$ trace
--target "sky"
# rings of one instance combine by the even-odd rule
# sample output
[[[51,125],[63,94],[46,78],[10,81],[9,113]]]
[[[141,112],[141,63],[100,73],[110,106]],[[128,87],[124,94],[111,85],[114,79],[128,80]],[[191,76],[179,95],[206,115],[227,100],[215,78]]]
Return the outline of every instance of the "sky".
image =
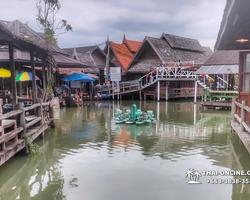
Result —
[[[197,39],[204,46],[209,46],[213,51],[222,19],[224,8],[226,4],[226,0],[121,0],[60,0],[61,8],[57,15],[58,19],[66,19],[68,23],[72,25],[74,31],[62,34],[58,38],[58,44],[60,48],[87,46],[104,43],[108,36],[111,41],[121,43],[125,33],[127,39],[131,40],[142,41],[147,36],[155,37],[159,38],[163,32],[170,34]],[[36,0],[0,0],[0,20],[13,21],[17,19],[23,22],[27,22],[30,27],[36,31],[41,32],[41,30],[37,24],[36,19],[37,12],[36,7]]]

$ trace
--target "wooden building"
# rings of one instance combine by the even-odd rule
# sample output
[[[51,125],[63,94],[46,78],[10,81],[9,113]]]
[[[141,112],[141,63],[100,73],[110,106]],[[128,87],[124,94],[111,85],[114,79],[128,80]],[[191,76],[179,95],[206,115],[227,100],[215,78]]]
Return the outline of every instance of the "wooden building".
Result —
[[[236,80],[238,76],[239,60],[239,50],[219,50],[215,52],[204,62],[204,63],[196,72],[196,74],[202,75],[209,75],[213,80],[210,85],[212,85],[211,89],[215,90],[219,88],[226,90],[235,90],[238,84],[234,81]],[[206,77],[205,79],[204,77],[205,83],[205,84],[209,84]],[[217,85],[215,84],[218,83]]]
[[[90,68],[90,66],[86,64],[71,58],[69,54],[58,47],[57,43],[53,43],[50,47],[52,54],[51,60],[49,62],[55,64],[54,72],[57,77],[57,83],[60,84],[60,77],[58,74],[60,68]],[[12,22],[6,21],[0,21],[9,31],[13,33],[17,36],[25,39],[29,41],[33,41],[37,44],[45,48],[46,50],[46,45],[44,35],[45,34],[36,32],[29,27],[28,25],[23,23],[18,20]],[[24,71],[31,71],[30,60],[30,52],[26,50],[14,49],[14,54],[15,66],[18,71],[17,71],[16,75]],[[1,67],[9,69],[9,64],[8,45],[0,45],[0,59]],[[37,72],[40,77],[42,76],[42,60],[38,58],[34,58]],[[8,80],[4,80],[7,81],[6,85],[8,86]],[[8,89],[10,88],[5,88]]]
[[[47,98],[45,93],[43,99],[37,98],[37,94],[35,76],[36,76],[35,69],[35,61],[34,57],[43,60],[43,77],[45,77],[45,68],[54,64],[51,61],[53,58],[51,54],[43,44],[39,44],[36,40],[25,38],[11,31],[7,25],[3,23],[0,23],[0,45],[8,45],[9,59],[9,67],[11,74],[10,80],[11,89],[12,111],[5,114],[0,113],[0,165],[2,165],[18,152],[24,149],[27,153],[29,151],[28,144],[38,137],[43,138],[44,132],[50,124],[53,128],[53,110],[50,102],[43,101]],[[28,100],[33,104],[28,106],[20,102],[27,102],[27,99],[17,97],[17,90],[15,78],[16,73],[14,55],[14,49],[18,49],[22,51],[29,51],[30,55],[30,63],[32,71],[32,88],[33,98]],[[2,90],[0,95],[4,94]]]
[[[125,72],[129,64],[130,63],[141,44],[139,41],[127,40],[125,34],[123,40],[121,44],[112,42],[109,42],[110,52],[109,56],[111,61],[117,66],[121,68],[121,72]],[[103,50],[106,55],[108,52],[107,44]]]
[[[101,83],[102,85],[105,81],[105,77],[104,72],[106,64],[106,56],[102,50],[97,46],[86,46],[84,47],[80,47],[68,48],[62,49],[66,52],[73,58],[76,60],[89,66],[91,66],[87,68],[83,68],[83,72],[86,73],[94,74],[98,76],[99,76],[100,85]],[[111,67],[115,67],[117,65],[113,64],[110,60],[109,66]]]
[[[250,29],[250,23],[249,19],[250,15],[249,8],[250,10],[250,5],[249,1],[241,0],[233,1],[235,0],[228,0],[225,7],[223,17],[217,39],[215,46],[215,50],[240,50],[239,59],[239,68],[238,75],[239,73],[238,88],[238,97],[232,104],[232,116],[231,125],[234,131],[236,132],[250,154],[250,37],[249,33]]]
[[[173,62],[191,62],[194,64],[187,70],[197,70],[212,53],[212,50],[208,47],[201,46],[198,40],[194,39],[177,36],[163,33],[161,37],[159,38],[150,37],[146,36],[127,68],[126,71],[126,80],[133,80],[138,79],[158,67],[162,64],[165,66],[166,63]],[[174,97],[174,93],[180,93],[182,88],[190,88],[194,89],[195,83],[190,81],[182,81],[178,80],[169,82],[169,88],[172,92],[168,95]],[[165,89],[163,88],[167,86],[163,84],[161,88],[161,94],[164,99],[165,97]],[[193,93],[189,93],[191,98],[191,95],[193,98]],[[179,97],[184,97],[182,95]]]

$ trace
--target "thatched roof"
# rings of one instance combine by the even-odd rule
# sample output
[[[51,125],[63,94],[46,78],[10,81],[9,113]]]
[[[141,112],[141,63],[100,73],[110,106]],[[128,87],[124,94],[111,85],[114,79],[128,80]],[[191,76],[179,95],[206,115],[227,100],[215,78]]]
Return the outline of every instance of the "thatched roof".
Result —
[[[16,47],[18,46],[19,49],[29,49],[35,51],[33,50],[37,51],[33,53],[35,53],[39,52],[47,55],[47,51],[45,47],[38,44],[26,38],[22,38],[22,37],[14,33],[6,26],[11,24],[8,22],[3,23],[3,21],[0,21],[0,45],[6,45],[6,42],[13,42]]]
[[[86,67],[84,68],[89,67],[89,65],[85,65],[82,63],[63,54],[58,53],[54,53],[52,56],[59,67],[67,66],[71,66]],[[26,63],[29,63],[30,61],[30,52],[26,51],[21,51],[17,49],[14,49],[14,57],[15,61]],[[9,56],[8,47],[6,46],[1,46],[0,51],[0,62],[9,62]],[[36,58],[35,61],[39,63],[41,63],[41,60]]]
[[[249,49],[250,44],[250,40],[249,34],[250,30],[250,11],[249,13],[250,8],[250,4],[249,0],[227,0],[227,2],[224,11],[220,28],[218,33],[217,40],[215,45],[214,50],[234,50]],[[243,38],[244,39],[248,39],[249,41],[248,42],[240,43],[242,42],[237,42],[235,41]]]
[[[215,52],[204,62],[203,66],[204,65],[238,65],[239,63],[239,50],[219,50]]]
[[[62,49],[66,52],[71,55],[71,57],[91,67],[88,68],[85,68],[83,73],[99,74],[99,69],[103,68],[105,67],[106,57],[105,53],[96,45],[95,46],[77,47],[72,48],[68,48]],[[115,66],[114,63],[113,64],[111,60],[110,62],[110,66]],[[98,52],[98,56],[94,56],[93,54]]]
[[[23,23],[18,20],[12,21],[14,22],[4,21],[0,20],[0,23],[4,25],[6,29],[13,34],[13,35],[23,39],[24,40],[36,45],[42,48],[47,49],[47,46],[44,38],[44,34],[42,33],[38,33],[31,29],[28,25]],[[52,52],[59,53],[67,54],[59,48],[56,42],[49,46],[49,48]]]
[[[161,38],[157,38],[151,37],[146,36],[142,44],[129,65],[127,69],[127,73],[145,73],[149,72],[151,67],[157,67],[158,64],[169,62],[175,62],[180,61],[185,62],[190,61],[194,61],[195,65],[202,65],[207,58],[211,55],[212,51],[209,47],[202,47],[198,41],[193,39],[176,36],[171,35],[167,34],[163,34]],[[143,56],[145,52],[150,48],[153,52],[149,55]]]
[[[179,36],[163,33],[161,37],[161,39],[165,39],[171,47],[172,49],[176,49],[192,51],[199,52],[204,52],[204,48],[202,47],[197,39],[193,39]]]
[[[78,53],[85,54],[85,53],[94,51],[97,47],[98,46],[84,46],[86,47],[81,47],[67,48],[62,49],[69,54],[71,56],[73,56],[74,50],[74,48],[77,52]]]

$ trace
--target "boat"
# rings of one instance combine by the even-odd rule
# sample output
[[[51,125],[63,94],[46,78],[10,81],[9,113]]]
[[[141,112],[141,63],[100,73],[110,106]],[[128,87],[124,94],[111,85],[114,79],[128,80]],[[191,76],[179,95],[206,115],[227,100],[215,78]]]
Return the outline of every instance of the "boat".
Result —
[[[144,121],[137,121],[136,123],[137,125],[141,125],[145,123],[147,121],[142,120]]]
[[[132,121],[126,121],[128,122],[124,122],[129,125],[131,124],[134,124],[136,122]]]
[[[119,120],[115,120],[116,125],[117,124],[121,124],[124,123],[123,121]]]

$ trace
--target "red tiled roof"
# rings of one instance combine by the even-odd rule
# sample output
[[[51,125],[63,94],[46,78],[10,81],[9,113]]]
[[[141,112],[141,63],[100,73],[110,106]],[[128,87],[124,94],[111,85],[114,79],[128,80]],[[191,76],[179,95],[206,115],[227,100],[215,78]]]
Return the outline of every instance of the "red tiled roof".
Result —
[[[115,56],[119,62],[121,66],[120,66],[123,71],[126,70],[126,69],[131,61],[133,57],[133,55],[129,50],[125,44],[119,44],[111,42],[111,44],[110,42],[111,48],[112,50],[115,55]]]
[[[128,41],[126,38],[125,43],[128,47],[129,49],[132,53],[136,53],[140,46],[142,42],[129,40]]]

